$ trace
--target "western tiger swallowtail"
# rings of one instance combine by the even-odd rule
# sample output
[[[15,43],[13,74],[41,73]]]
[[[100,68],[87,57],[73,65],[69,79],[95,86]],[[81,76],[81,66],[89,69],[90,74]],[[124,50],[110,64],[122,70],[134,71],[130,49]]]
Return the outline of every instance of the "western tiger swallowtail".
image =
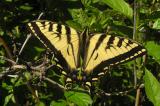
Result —
[[[103,33],[90,34],[89,36],[85,36],[87,32],[80,33],[74,29],[70,27],[56,23],[51,21],[43,20],[36,20],[38,21],[33,21],[29,23],[28,22],[28,27],[32,34],[34,34],[45,46],[51,50],[52,50],[59,60],[61,65],[64,69],[66,75],[68,79],[67,81],[70,81],[81,82],[85,84],[89,85],[90,81],[97,80],[97,77],[103,75],[105,72],[104,68],[128,61],[136,58],[145,54],[146,53],[146,49],[142,46],[135,42],[126,38],[113,36]]]

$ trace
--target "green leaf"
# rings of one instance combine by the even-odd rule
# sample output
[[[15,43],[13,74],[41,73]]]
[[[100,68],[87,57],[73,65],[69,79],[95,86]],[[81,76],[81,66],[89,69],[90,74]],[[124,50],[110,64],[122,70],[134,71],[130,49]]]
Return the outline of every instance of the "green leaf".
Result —
[[[12,0],[4,0],[7,2],[12,2]]]
[[[37,52],[42,52],[46,50],[43,48],[38,47],[34,47]]]
[[[0,64],[4,64],[6,61],[2,58],[0,57]],[[2,56],[3,53],[4,55],[3,51],[0,51],[0,55]],[[2,67],[1,66],[1,68],[2,68]]]
[[[12,91],[13,90],[13,86],[11,85],[6,84],[8,83],[3,82],[2,85],[2,87],[9,91]]]
[[[33,8],[27,5],[23,5],[19,7],[21,8],[19,9],[27,10],[28,11],[32,9]]]
[[[72,24],[71,24],[72,26],[74,22],[75,23],[74,25],[78,24],[76,25],[79,26],[76,28],[80,29],[78,27],[80,27],[81,29],[81,31],[87,27],[90,29],[92,25],[96,26],[93,24],[98,23],[99,23],[100,19],[102,18],[101,16],[102,12],[100,12],[97,8],[89,6],[90,7],[85,8],[85,10],[79,9],[69,9],[69,11],[71,14],[73,18]],[[104,16],[103,17],[106,19]]]
[[[69,92],[65,92],[65,96],[67,100],[68,101],[75,104],[79,106],[87,106],[92,104],[92,100],[90,96],[89,95],[85,93],[72,91],[67,91]]]
[[[63,100],[59,100],[57,101],[52,101],[50,105],[51,106],[67,106],[67,102]]]
[[[4,35],[4,31],[0,28],[0,36]]]
[[[7,105],[12,98],[13,96],[14,98],[13,94],[9,94],[9,95],[5,97],[5,101],[3,106],[7,106]]]
[[[160,45],[156,44],[154,41],[151,41],[147,42],[145,46],[147,50],[149,55],[153,56],[156,61],[159,62],[160,62]]]
[[[92,0],[81,0],[82,4],[85,6],[89,6],[92,2]]]
[[[132,9],[129,5],[130,4],[128,4],[123,0],[101,0],[109,6],[110,7],[114,9],[112,10],[115,10],[119,12],[120,12],[125,15],[131,19],[132,19],[133,14],[133,10]]]
[[[157,79],[153,76],[151,72],[149,72],[146,68],[145,73],[144,79],[145,83],[144,82],[145,86],[145,91],[147,95],[147,96],[149,99],[154,105],[155,106],[160,106],[160,84]]]
[[[24,75],[27,81],[29,81],[31,78],[31,73],[27,72],[24,72]]]
[[[41,101],[37,103],[36,106],[46,106],[45,103],[44,103]]]
[[[66,23],[71,27],[75,28],[77,31],[80,31],[81,27],[81,26],[78,22],[71,20],[66,21]],[[79,29],[79,30],[78,30],[78,29]]]
[[[153,25],[153,28],[156,29],[160,29],[160,18],[158,19],[157,19]]]

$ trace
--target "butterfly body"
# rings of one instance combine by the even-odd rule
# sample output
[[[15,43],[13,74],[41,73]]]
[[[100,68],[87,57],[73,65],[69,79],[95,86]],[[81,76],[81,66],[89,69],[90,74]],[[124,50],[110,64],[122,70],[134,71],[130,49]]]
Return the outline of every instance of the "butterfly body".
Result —
[[[98,76],[101,76],[105,74],[106,70],[103,70],[107,67],[116,65],[127,61],[132,60],[145,54],[146,54],[146,49],[142,46],[135,42],[131,40],[121,37],[112,36],[105,33],[101,33],[91,34],[90,35],[85,31],[81,33],[70,27],[53,22],[44,20],[36,20],[38,21],[29,22],[28,27],[31,33],[35,35],[47,48],[54,52],[60,62],[60,64],[64,69],[66,71],[62,72],[67,76],[68,80],[68,82],[73,82],[71,81],[86,83],[96,80]]]

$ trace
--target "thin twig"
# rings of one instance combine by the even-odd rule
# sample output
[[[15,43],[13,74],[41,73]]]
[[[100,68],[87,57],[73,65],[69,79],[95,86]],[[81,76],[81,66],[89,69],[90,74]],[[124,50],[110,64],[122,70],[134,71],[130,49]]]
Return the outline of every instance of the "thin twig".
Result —
[[[22,52],[26,44],[29,40],[31,38],[32,34],[30,34],[32,33],[28,34],[26,39],[23,44],[20,50],[18,55],[21,55]],[[43,12],[41,12],[37,19],[40,19],[43,14]],[[16,60],[16,64],[18,62],[19,58],[19,56],[18,56]]]
[[[23,44],[20,50],[18,55],[21,55],[22,52],[26,44],[31,37],[31,33],[29,34],[28,34],[26,39]],[[18,62],[19,58],[18,57],[20,56],[18,56],[16,60],[16,64]]]
[[[9,69],[6,69],[6,71],[0,73],[0,79],[2,79],[2,78],[10,73],[11,73]]]
[[[133,40],[137,39],[136,38],[137,30],[137,5],[136,0],[134,1],[134,5],[133,18]]]
[[[139,106],[140,93],[140,90],[142,89],[138,88],[137,90],[136,97],[135,106]]]
[[[121,96],[126,95],[130,92],[134,90],[135,90],[134,86],[133,88],[125,91],[117,92],[108,93],[103,91],[100,92],[106,96],[116,96],[123,95]]]
[[[11,59],[8,58],[3,56],[0,56],[0,59],[7,61],[14,65],[15,64],[17,63]]]
[[[134,23],[133,28],[133,39],[136,40],[137,36],[136,38],[137,32],[137,23],[138,25],[137,17],[138,19],[137,14],[138,16],[137,11],[137,1],[135,0],[134,3],[134,12],[133,10],[134,14],[133,13],[134,20],[133,20],[134,22],[133,25]],[[135,59],[134,66],[134,84],[136,87],[137,83],[137,74],[136,65],[136,61]]]
[[[14,74],[12,73],[16,74],[14,73],[18,72],[22,70],[26,70],[28,66],[26,65],[20,64],[22,65],[16,64],[17,63],[12,60],[2,56],[0,56],[0,58],[1,58],[13,64],[11,67],[4,69],[6,70],[0,73],[0,78],[1,80],[4,76],[8,76],[15,77],[15,74],[14,76],[12,75],[8,75],[10,74]],[[35,66],[30,66],[30,69],[33,70],[41,70],[42,68],[45,64],[43,62],[41,65],[37,66],[33,67]]]
[[[135,106],[139,106],[140,96],[142,87],[143,88],[144,88],[144,84],[141,84],[137,90],[136,97]]]
[[[135,88],[135,86],[128,88],[128,90],[117,92],[113,92],[109,93],[102,90],[99,90],[101,94],[105,95],[106,96],[115,96],[122,95],[120,96],[126,95],[134,90],[136,90],[138,88],[143,88],[144,84],[140,84],[142,85],[137,85]],[[98,91],[97,93],[99,93]]]
[[[41,18],[44,13],[42,12],[41,12],[37,19],[38,20]]]
[[[55,85],[64,90],[66,90],[66,88],[58,83],[52,80],[51,79],[44,76],[43,75],[43,79],[53,84],[54,85]]]
[[[14,74],[17,72],[19,72],[23,69],[26,69],[26,66],[24,65],[13,65],[12,67],[4,69],[6,70],[0,73],[0,78],[1,80],[4,76],[17,77],[17,75],[9,75],[11,74],[15,73]]]

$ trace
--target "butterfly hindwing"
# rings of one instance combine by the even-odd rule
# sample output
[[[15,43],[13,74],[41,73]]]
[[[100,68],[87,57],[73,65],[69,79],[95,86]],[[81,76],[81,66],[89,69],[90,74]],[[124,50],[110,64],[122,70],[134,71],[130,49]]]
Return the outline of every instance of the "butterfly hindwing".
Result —
[[[72,70],[77,68],[79,63],[79,47],[80,43],[79,36],[78,32],[74,29],[70,27],[63,25],[55,23],[50,21],[42,20],[36,20],[38,21],[33,21],[27,25],[30,27],[28,27],[29,29],[45,46],[53,51],[55,51],[59,54],[61,54],[61,58],[63,58],[67,64],[68,64],[70,69]]]
[[[97,69],[97,67],[104,67],[111,66],[128,61],[140,56],[144,55],[146,52],[146,50],[140,45],[135,42],[125,38],[112,36],[111,35],[103,34],[95,34],[89,39],[88,43],[87,52],[85,57],[84,70],[88,73],[93,73],[91,72],[95,70],[93,69]]]

